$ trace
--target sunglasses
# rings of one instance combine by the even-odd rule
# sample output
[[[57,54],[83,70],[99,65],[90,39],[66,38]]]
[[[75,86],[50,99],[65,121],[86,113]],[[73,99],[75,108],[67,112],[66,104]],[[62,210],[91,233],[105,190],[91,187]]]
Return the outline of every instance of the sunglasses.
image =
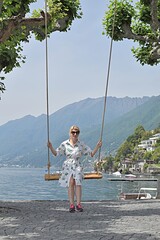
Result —
[[[72,135],[77,134],[78,136],[79,132],[80,131],[71,131],[71,134],[74,134]]]

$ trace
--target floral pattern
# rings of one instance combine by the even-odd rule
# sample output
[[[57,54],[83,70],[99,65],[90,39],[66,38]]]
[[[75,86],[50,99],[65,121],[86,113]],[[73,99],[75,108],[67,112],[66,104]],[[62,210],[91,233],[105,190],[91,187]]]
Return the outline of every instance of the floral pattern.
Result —
[[[83,173],[83,168],[81,162],[81,158],[82,156],[86,156],[91,154],[91,150],[90,147],[89,147],[82,142],[78,140],[76,144],[74,146],[70,144],[70,143],[69,139],[61,143],[61,145],[56,149],[57,153],[57,155],[65,155],[66,157],[66,159],[63,164],[62,168],[62,172],[59,182],[62,187],[68,187],[69,185],[70,178],[72,175],[76,182],[76,185],[82,185]]]

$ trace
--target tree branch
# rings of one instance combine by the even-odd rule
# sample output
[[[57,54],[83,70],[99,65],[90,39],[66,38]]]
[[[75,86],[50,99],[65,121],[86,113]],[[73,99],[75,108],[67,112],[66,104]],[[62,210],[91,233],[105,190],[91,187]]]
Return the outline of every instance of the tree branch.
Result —
[[[151,5],[150,3],[151,11],[151,17],[152,21],[151,22],[151,26],[154,33],[159,27],[159,23],[157,14],[158,12],[158,1],[156,0],[151,0]]]
[[[0,0],[0,15],[2,11],[3,0]]]
[[[149,39],[145,36],[139,35],[134,34],[132,31],[130,24],[125,23],[122,27],[123,31],[122,37],[125,38],[134,40],[139,41],[146,41]]]
[[[24,18],[20,19],[20,16],[18,16],[4,21],[4,26],[5,26],[0,32],[0,43],[1,43],[7,40],[15,30],[19,29],[23,26],[28,27],[26,28],[30,31],[38,29],[38,31],[40,34],[40,30],[43,36],[45,34],[40,29],[40,27],[44,27],[45,22],[43,17],[41,18]],[[63,31],[65,30],[67,26],[67,22],[69,19],[69,17],[67,16],[62,19],[57,20],[57,24],[56,25],[52,30],[53,31]],[[48,20],[49,21],[50,21],[49,17]]]
[[[153,44],[153,48],[151,52],[151,55],[153,59],[160,59],[160,46],[157,42],[157,44],[155,44],[155,47]]]

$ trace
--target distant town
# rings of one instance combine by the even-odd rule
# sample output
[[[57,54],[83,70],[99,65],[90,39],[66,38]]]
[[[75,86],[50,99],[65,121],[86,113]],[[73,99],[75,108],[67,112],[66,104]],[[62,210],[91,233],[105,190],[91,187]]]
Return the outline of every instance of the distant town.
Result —
[[[126,141],[121,145],[116,154],[115,157],[111,156],[108,156],[95,165],[95,169],[98,169],[105,172],[110,172],[119,171],[122,173],[132,173],[136,174],[140,173],[159,174],[160,174],[160,132],[159,128],[151,131],[144,131],[146,130],[142,126],[138,126],[135,130],[134,134],[128,137]]]

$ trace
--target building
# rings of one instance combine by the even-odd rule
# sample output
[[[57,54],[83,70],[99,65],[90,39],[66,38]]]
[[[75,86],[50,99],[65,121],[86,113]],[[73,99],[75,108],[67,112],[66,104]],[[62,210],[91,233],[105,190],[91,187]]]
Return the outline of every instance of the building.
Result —
[[[141,141],[141,142],[138,146],[138,147],[147,151],[154,151],[155,149],[155,145],[158,139],[160,139],[160,133],[156,133],[158,134],[155,134],[150,138],[147,140],[145,140]]]

